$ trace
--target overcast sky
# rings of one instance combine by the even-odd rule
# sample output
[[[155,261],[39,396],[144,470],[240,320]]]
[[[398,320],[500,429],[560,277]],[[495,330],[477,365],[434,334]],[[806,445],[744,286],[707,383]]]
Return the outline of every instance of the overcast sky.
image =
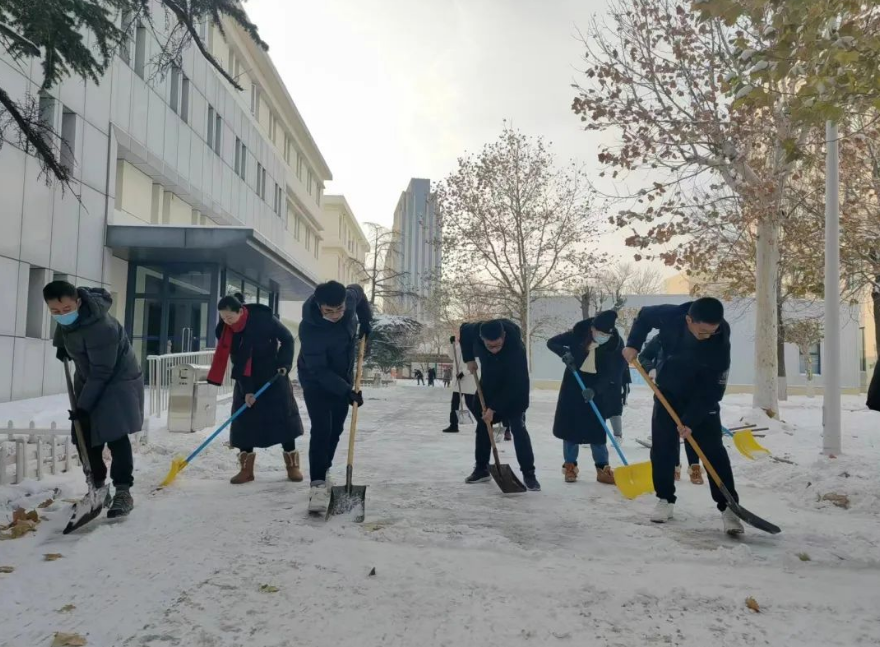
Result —
[[[506,119],[527,133],[546,136],[560,160],[577,159],[596,175],[596,135],[584,132],[570,109],[583,50],[577,39],[577,28],[585,29],[592,15],[605,7],[603,0],[249,0],[245,7],[270,47],[270,54],[334,175],[327,192],[344,193],[360,222],[375,221],[390,227],[398,197],[411,177],[427,177],[436,182],[453,170],[457,157],[497,138]],[[631,257],[617,234],[603,238],[604,249]]]

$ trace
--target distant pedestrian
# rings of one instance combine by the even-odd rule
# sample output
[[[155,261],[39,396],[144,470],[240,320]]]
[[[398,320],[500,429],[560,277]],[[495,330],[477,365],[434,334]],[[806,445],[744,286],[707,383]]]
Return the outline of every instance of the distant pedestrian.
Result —
[[[424,383],[424,376],[421,370],[417,369],[414,372],[414,376],[418,385],[423,385]]]
[[[427,370],[428,386],[433,387],[435,383],[436,377],[436,369],[432,367]]]
[[[451,367],[446,366],[443,371],[443,378],[444,388],[449,388],[451,381],[452,375],[452,371]]]

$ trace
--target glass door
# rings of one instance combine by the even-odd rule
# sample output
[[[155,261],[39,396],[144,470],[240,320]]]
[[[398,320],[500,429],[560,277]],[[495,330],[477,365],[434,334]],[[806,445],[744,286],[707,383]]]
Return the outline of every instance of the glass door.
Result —
[[[207,347],[209,316],[209,302],[204,299],[169,299],[168,304],[167,320],[168,322],[167,353],[182,353],[197,352]]]

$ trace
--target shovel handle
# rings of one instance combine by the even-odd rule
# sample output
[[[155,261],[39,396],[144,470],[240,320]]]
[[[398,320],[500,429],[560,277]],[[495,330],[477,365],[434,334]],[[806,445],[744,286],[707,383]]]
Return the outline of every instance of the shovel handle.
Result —
[[[608,438],[612,444],[624,466],[628,466],[629,465],[619,445],[613,435],[608,428],[606,423],[602,415],[594,401],[590,400],[590,404],[593,410]],[[584,382],[573,365],[568,365],[568,366],[575,378],[582,392],[586,389]]]
[[[352,404],[352,413],[349,438],[347,463],[346,474],[346,486],[350,491],[353,468],[354,454],[354,446],[358,416],[358,403]],[[365,336],[360,339],[356,369],[354,391],[357,392],[361,390],[362,373],[366,342]]]
[[[633,359],[632,364],[637,370],[645,381],[653,391],[655,395],[664,407],[677,426],[684,426],[680,418],[657,386],[653,379],[648,375],[644,368],[637,359]],[[690,434],[686,439],[698,455],[706,469],[718,487],[724,491],[726,490],[719,476],[693,437]]]
[[[494,437],[493,429],[494,425],[486,424],[487,432],[489,436],[493,454],[495,465],[500,465],[500,459]],[[482,412],[485,413],[487,407],[485,401],[481,386],[480,378],[475,375],[476,388],[480,403]]]
[[[81,461],[90,488],[94,486],[94,481],[90,463],[81,424],[79,420],[72,420]],[[69,360],[64,357],[63,362],[67,390],[69,398],[70,407],[72,412],[76,412],[76,398],[72,379],[69,366]]]

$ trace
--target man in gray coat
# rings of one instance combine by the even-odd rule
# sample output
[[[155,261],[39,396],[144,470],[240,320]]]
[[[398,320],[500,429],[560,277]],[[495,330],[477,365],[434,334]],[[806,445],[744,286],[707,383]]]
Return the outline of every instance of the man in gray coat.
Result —
[[[102,457],[105,444],[109,449],[112,460],[110,472],[115,492],[107,514],[109,518],[125,516],[134,508],[130,490],[133,484],[133,455],[128,435],[140,431],[143,425],[144,383],[138,362],[122,325],[108,313],[113,300],[108,292],[99,288],[77,288],[65,281],[53,281],[43,288],[43,297],[57,325],[53,342],[59,360],[70,359],[75,365],[74,391],[76,398],[76,409],[70,412],[70,420],[80,421],[96,489],[103,487],[108,471]]]

